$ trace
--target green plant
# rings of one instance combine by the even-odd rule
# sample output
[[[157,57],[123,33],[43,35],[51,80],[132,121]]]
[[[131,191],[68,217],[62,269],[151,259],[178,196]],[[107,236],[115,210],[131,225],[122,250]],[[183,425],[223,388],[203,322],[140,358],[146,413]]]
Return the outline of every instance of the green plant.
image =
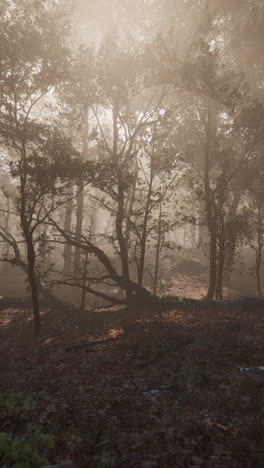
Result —
[[[2,393],[0,396],[0,407],[4,416],[8,416],[13,425],[11,432],[0,432],[0,465],[15,468],[40,468],[49,462],[42,454],[49,449],[53,448],[55,444],[55,439],[53,435],[41,433],[42,427],[32,424],[30,424],[25,427],[26,413],[37,409],[37,401],[30,399],[24,399],[22,394],[18,393]]]
[[[104,431],[100,428],[84,434],[82,437],[82,446],[81,453],[82,451],[82,456],[85,462],[93,463],[97,468],[99,468],[109,461],[110,456],[110,452],[109,441]]]
[[[5,410],[10,414],[21,414],[27,411],[33,410],[37,408],[37,403],[35,400],[29,399],[24,399],[22,394],[20,393],[11,393],[9,394],[5,393],[1,393],[0,396],[0,407]]]

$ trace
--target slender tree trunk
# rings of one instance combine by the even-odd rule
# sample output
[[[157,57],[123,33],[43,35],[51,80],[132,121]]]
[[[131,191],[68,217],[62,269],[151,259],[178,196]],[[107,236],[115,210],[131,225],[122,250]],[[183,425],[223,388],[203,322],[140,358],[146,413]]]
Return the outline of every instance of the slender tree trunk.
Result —
[[[231,239],[229,239],[229,246],[228,250],[226,254],[226,258],[225,279],[227,283],[230,283],[231,279],[232,271],[235,260],[236,251],[237,245],[237,236],[235,236]],[[234,192],[234,196],[230,212],[230,216],[235,216],[237,212],[237,210],[241,197],[241,192],[237,190],[237,191]]]
[[[124,287],[128,304],[133,304],[133,294],[129,284],[130,282],[129,266],[128,253],[128,249],[126,240],[125,236],[123,232],[123,226],[125,214],[125,201],[124,184],[123,177],[122,168],[119,167],[118,154],[118,140],[119,136],[118,129],[118,114],[119,108],[118,97],[116,97],[113,108],[113,158],[115,162],[117,179],[117,211],[115,224],[118,243],[119,245],[121,262],[122,272],[122,276],[124,279]]]
[[[257,285],[257,289],[259,296],[262,296],[261,276],[260,270],[261,268],[262,259],[262,255],[258,253],[256,257],[256,271]]]
[[[75,232],[76,238],[80,238],[80,237],[82,233],[83,220],[84,204],[84,194],[82,189],[78,194],[76,198],[77,205],[76,208],[76,223]],[[74,269],[75,273],[79,274],[81,267],[81,251],[79,248],[75,248],[74,255]]]
[[[38,286],[35,273],[35,254],[34,245],[33,241],[32,236],[28,236],[28,238],[26,238],[27,248],[28,275],[28,277],[31,289],[32,303],[34,319],[34,328],[36,341],[39,342],[40,336],[40,322],[39,301]]]
[[[224,273],[225,257],[225,243],[223,238],[220,238],[219,246],[218,259],[217,283],[216,285],[215,294],[216,299],[218,299],[222,300],[223,298],[223,277]]]
[[[40,336],[40,315],[39,306],[38,285],[36,277],[35,268],[35,258],[36,258],[33,238],[33,234],[30,230],[27,219],[26,219],[24,202],[22,204],[23,211],[21,211],[21,223],[23,230],[26,243],[27,251],[27,266],[28,278],[30,286],[31,292],[32,302],[34,321],[34,328],[36,341],[39,342]]]
[[[21,154],[20,175],[20,192],[21,196],[20,207],[20,217],[21,225],[23,232],[26,244],[27,268],[28,274],[28,278],[31,290],[34,324],[35,339],[38,343],[40,339],[40,316],[39,305],[38,286],[36,277],[35,266],[35,260],[36,256],[33,236],[34,232],[30,224],[30,219],[32,215],[29,208],[29,213],[28,215],[27,198],[27,194],[26,190],[27,184],[27,165],[25,143],[23,140],[23,149]]]
[[[205,226],[206,222],[204,210],[204,206],[201,204],[200,208],[199,206],[198,217],[198,221],[199,219],[198,226],[197,243],[197,247],[199,248],[204,247],[205,242],[206,244],[205,233]]]
[[[217,217],[218,221],[217,228],[217,239],[218,243],[217,262],[217,278],[215,290],[215,298],[221,300],[223,299],[223,280],[225,263],[226,255],[226,234],[227,236],[226,227],[225,217],[224,210],[225,186],[222,182],[220,187],[220,191],[218,194],[218,199],[217,210],[215,207],[215,211],[217,211]]]
[[[141,240],[140,245],[141,249],[140,250],[140,254],[138,272],[138,285],[142,287],[143,281],[144,272],[145,260],[146,251],[147,231],[148,222],[150,211],[150,207],[152,191],[153,177],[153,170],[151,169],[149,185],[148,190],[146,203],[144,216],[143,223]]]
[[[211,126],[211,113],[210,106],[208,106],[207,120],[206,129],[206,137],[205,160],[204,177],[205,199],[206,206],[207,222],[210,238],[209,263],[209,282],[207,294],[207,299],[211,301],[214,297],[216,285],[217,277],[217,232],[216,209],[214,197],[214,193],[210,187],[210,170],[211,148],[212,129]]]
[[[84,266],[83,273],[82,289],[81,306],[82,311],[85,307],[86,289],[86,279],[88,263],[88,252],[85,252]]]
[[[122,182],[118,181],[118,208],[116,218],[116,232],[120,250],[121,263],[122,269],[122,275],[124,279],[125,285],[126,296],[129,303],[132,302],[133,298],[132,292],[129,286],[130,277],[129,272],[129,267],[127,246],[125,238],[123,232],[124,210],[124,192],[122,186]]]
[[[82,275],[83,275],[82,280],[82,291],[81,304],[81,308],[84,309],[85,305],[85,301],[87,289],[87,275],[88,263],[89,253],[87,250],[84,255],[84,263]],[[93,240],[92,239],[94,222],[93,217],[91,219],[89,237],[89,241]]]
[[[9,230],[10,213],[10,200],[8,195],[7,197],[7,210],[5,222],[5,229],[7,233]],[[7,259],[9,256],[10,249],[10,245],[8,242],[6,245],[7,249],[6,253]]]
[[[82,232],[84,211],[84,192],[82,188],[78,194],[76,200],[77,204],[76,211],[76,224],[75,233],[77,238],[81,236]],[[88,153],[89,125],[88,122],[88,106],[85,106],[82,113],[82,156],[84,160],[87,157]],[[79,248],[75,248],[74,257],[74,269],[76,273],[80,272],[81,264],[80,266],[81,260],[81,252]],[[78,191],[82,186],[82,179],[80,179],[80,186],[78,187]]]
[[[212,300],[214,298],[216,286],[217,276],[217,242],[216,233],[214,232],[210,232],[210,249],[209,253],[210,257],[209,264],[209,284],[207,294],[207,296],[206,296],[208,300]]]
[[[47,224],[44,224],[43,229],[43,245],[45,259],[44,257],[43,259],[45,266],[47,263],[47,258],[46,254],[47,250],[48,232],[48,228]]]
[[[135,168],[134,173],[133,182],[130,189],[130,192],[127,205],[125,210],[126,212],[126,220],[127,218],[126,227],[126,233],[125,237],[126,237],[127,248],[129,248],[129,244],[131,225],[131,217],[134,204],[135,200],[136,190],[138,177],[138,173],[139,169],[137,160],[136,158],[135,164]]]
[[[162,232],[161,228],[162,218],[162,203],[160,202],[159,210],[158,227],[158,233],[156,249],[155,262],[154,274],[153,285],[153,294],[157,296],[157,291],[159,272],[159,266],[161,247],[161,242]]]
[[[261,274],[262,257],[263,241],[262,225],[261,218],[261,208],[259,205],[258,210],[258,241],[256,257],[256,273],[257,285],[257,289],[259,296],[262,296]]]
[[[70,197],[66,204],[65,211],[64,227],[64,231],[69,232],[71,232],[72,225],[73,203],[73,188],[71,188],[70,194],[69,192]],[[71,274],[72,270],[72,257],[73,249],[72,245],[66,242],[64,249],[63,255],[64,261],[63,271],[67,274]]]

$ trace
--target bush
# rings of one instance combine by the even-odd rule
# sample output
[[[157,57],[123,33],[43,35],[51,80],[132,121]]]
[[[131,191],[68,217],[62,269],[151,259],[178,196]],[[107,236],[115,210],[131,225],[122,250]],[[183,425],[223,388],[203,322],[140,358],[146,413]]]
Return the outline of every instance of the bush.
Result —
[[[41,432],[41,426],[30,424],[25,428],[24,421],[27,413],[37,408],[37,401],[29,399],[24,399],[22,394],[16,393],[5,394],[0,394],[0,404],[1,412],[12,421],[12,432],[0,432],[0,465],[15,468],[40,468],[49,462],[42,454],[55,446],[55,440],[54,436],[47,434]],[[21,431],[18,432],[19,426]],[[23,432],[20,427],[24,428]]]

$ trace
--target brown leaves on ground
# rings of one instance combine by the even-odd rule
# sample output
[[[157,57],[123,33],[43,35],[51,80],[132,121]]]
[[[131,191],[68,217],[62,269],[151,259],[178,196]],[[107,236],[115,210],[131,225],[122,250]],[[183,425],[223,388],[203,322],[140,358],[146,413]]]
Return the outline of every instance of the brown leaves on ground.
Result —
[[[158,318],[149,311],[136,320],[125,311],[115,309],[98,312],[84,312],[77,316],[46,310],[42,311],[43,340],[38,348],[32,340],[32,322],[30,312],[9,309],[1,313],[0,339],[1,392],[20,392],[38,402],[37,410],[29,414],[27,423],[41,423],[44,432],[56,434],[56,451],[50,453],[52,463],[71,462],[73,467],[152,468],[181,467],[250,468],[263,466],[264,448],[263,432],[264,424],[264,372],[241,372],[240,367],[263,366],[263,316],[253,311],[230,317],[228,311],[171,312]],[[1,413],[0,425],[6,428],[12,423]]]

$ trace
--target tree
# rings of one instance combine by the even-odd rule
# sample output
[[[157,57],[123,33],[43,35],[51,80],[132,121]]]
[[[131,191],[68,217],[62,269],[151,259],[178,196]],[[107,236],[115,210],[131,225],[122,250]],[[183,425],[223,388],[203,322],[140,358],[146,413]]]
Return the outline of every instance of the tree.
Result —
[[[47,193],[48,181],[39,180],[39,172],[34,182],[33,169],[42,170],[47,163],[47,159],[41,159],[41,154],[45,146],[45,128],[39,123],[37,114],[41,100],[51,92],[52,88],[65,72],[64,61],[66,50],[63,40],[65,26],[54,20],[54,9],[52,5],[45,6],[42,2],[7,2],[0,18],[1,24],[1,80],[0,97],[1,101],[0,132],[4,145],[12,150],[15,159],[12,170],[13,175],[19,178],[19,197],[17,201],[17,208],[20,219],[21,227],[27,248],[27,259],[28,277],[31,289],[36,339],[40,337],[40,326],[38,288],[35,270],[36,255],[34,244],[34,233],[39,223],[44,221],[47,216],[43,214],[44,198]],[[33,219],[37,210],[38,215],[37,220]],[[37,159],[40,167],[34,166]],[[36,180],[41,184],[39,189]]]
[[[165,243],[160,240],[168,232],[175,227],[175,223],[174,216],[171,222],[165,221],[165,208],[162,216],[161,212],[163,207],[171,205],[178,189],[181,176],[179,164],[176,155],[176,149],[170,141],[171,131],[170,110],[161,103],[160,110],[160,121],[142,131],[139,141],[139,150],[137,158],[138,164],[137,179],[133,185],[135,188],[132,208],[126,216],[131,230],[129,250],[131,261],[136,263],[137,269],[137,280],[139,285],[143,285],[145,266],[147,255],[147,251],[153,242],[157,244],[155,267],[157,277],[159,259],[162,247]],[[148,267],[148,273],[154,277],[155,273],[152,274]],[[154,290],[156,290],[157,281],[154,281]]]

